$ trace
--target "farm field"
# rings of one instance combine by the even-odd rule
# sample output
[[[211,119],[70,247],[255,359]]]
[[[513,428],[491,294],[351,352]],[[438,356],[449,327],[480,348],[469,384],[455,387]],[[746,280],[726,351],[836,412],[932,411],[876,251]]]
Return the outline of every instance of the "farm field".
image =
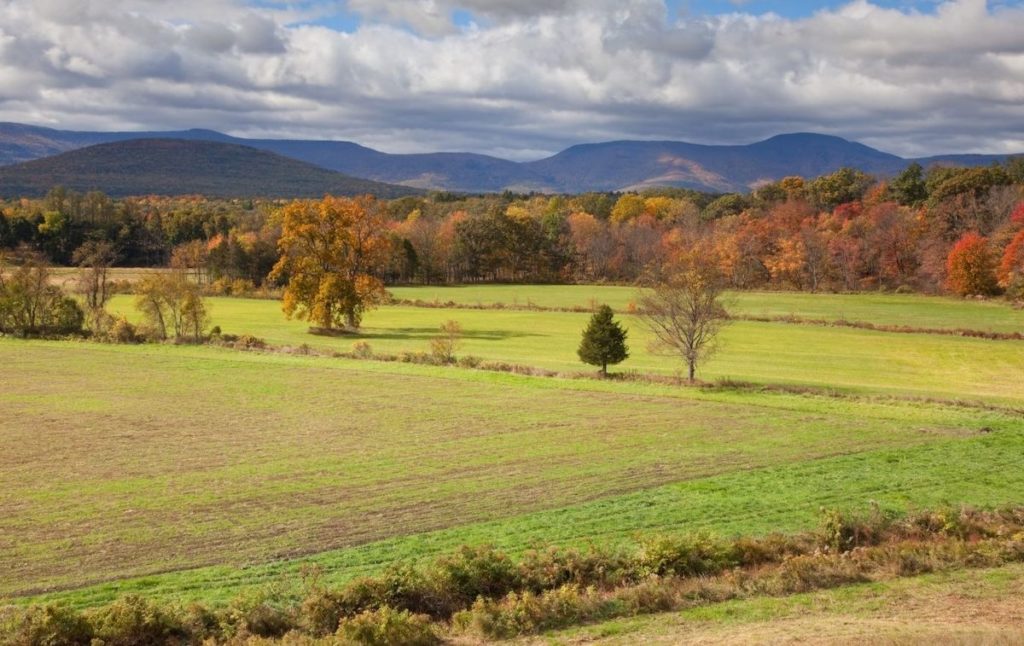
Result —
[[[658,645],[679,644],[845,643],[901,643],[1008,644],[1024,642],[1024,566],[1014,565],[998,568],[944,573],[886,582],[850,586],[826,591],[779,598],[766,597],[723,603],[690,610],[614,621],[554,633],[538,638],[519,640],[516,644],[596,644],[606,646],[642,643]]]
[[[740,321],[726,329],[721,350],[700,376],[828,389],[801,394],[721,386],[703,389],[639,382],[571,378],[589,369],[574,357],[586,313],[389,306],[368,313],[362,335],[377,352],[424,351],[442,320],[459,319],[465,334],[464,354],[562,371],[562,378],[535,377],[447,367],[172,345],[127,346],[0,339],[3,372],[0,473],[0,593],[19,600],[58,599],[80,606],[103,604],[126,592],[221,603],[252,587],[296,582],[303,564],[319,564],[331,584],[376,571],[398,559],[419,560],[469,544],[490,543],[515,554],[538,544],[616,543],[646,532],[706,529],[725,535],[804,530],[817,524],[821,507],[863,509],[872,504],[896,510],[964,504],[987,506],[1020,503],[1024,488],[1024,343],[931,334],[903,334],[824,326]],[[274,300],[211,298],[213,322],[229,333],[258,335],[273,344],[348,351],[357,337],[312,336],[305,321],[286,321]],[[903,324],[916,325],[942,307],[954,307],[957,321],[980,320],[990,306],[1009,331],[1017,312],[1005,306],[941,299],[904,305]],[[618,369],[671,374],[672,359],[649,354],[639,322],[625,315],[635,356]],[[110,309],[133,316],[131,297],[118,296]],[[783,308],[767,293],[749,296],[758,306]],[[847,296],[867,321],[876,305]]]
[[[523,549],[526,539],[569,541],[622,537],[643,528],[706,526],[721,531],[756,531],[813,525],[819,506],[884,500],[897,507],[957,502],[1010,503],[1023,491],[1024,419],[1010,411],[887,401],[691,389],[631,383],[539,378],[424,366],[244,353],[224,349],[2,341],[0,357],[7,369],[0,433],[9,449],[3,457],[2,520],[6,594],[29,593],[122,577],[215,564],[251,565],[305,553],[364,545],[362,552],[329,555],[340,564],[354,556],[356,568],[423,551],[421,540],[439,550],[475,538]],[[446,528],[448,534],[374,546],[378,541]],[[965,480],[964,472],[989,474]]]
[[[842,389],[875,394],[985,400],[1002,403],[1024,402],[1024,343],[928,334],[901,334],[849,328],[739,321],[723,330],[719,352],[698,375],[705,380],[724,378],[768,384],[783,384]],[[337,351],[349,351],[355,340],[366,340],[377,353],[426,352],[441,323],[452,318],[462,324],[464,341],[459,353],[566,372],[593,370],[579,362],[576,352],[581,332],[590,317],[587,313],[502,310],[449,309],[389,306],[368,312],[360,336],[325,337],[308,334],[308,322],[284,319],[277,301],[252,299],[212,298],[212,320],[227,333],[256,335],[275,345],[308,346]],[[651,338],[636,317],[621,316],[630,333],[631,358],[614,370],[673,374],[682,365],[674,358],[652,354],[648,349]],[[118,296],[109,309],[134,316],[132,297]],[[997,310],[1019,318],[1024,314],[1003,305]],[[960,307],[971,314],[978,304],[964,301]],[[903,319],[912,326],[916,321],[911,311]],[[774,294],[762,295],[768,301]]]

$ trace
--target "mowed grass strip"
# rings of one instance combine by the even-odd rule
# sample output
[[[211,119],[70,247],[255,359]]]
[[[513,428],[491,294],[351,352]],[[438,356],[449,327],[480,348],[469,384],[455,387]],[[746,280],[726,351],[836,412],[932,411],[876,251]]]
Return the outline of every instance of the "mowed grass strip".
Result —
[[[999,568],[954,571],[782,597],[765,597],[711,604],[685,611],[622,619],[550,633],[545,636],[514,640],[515,644],[557,644],[580,643],[601,645],[662,644],[867,643],[1018,644],[1024,642],[1024,565],[1015,564]]]
[[[530,547],[608,545],[631,542],[638,533],[710,531],[726,537],[804,531],[819,526],[822,508],[866,512],[873,505],[900,512],[966,505],[989,507],[1019,504],[1024,494],[1024,431],[1019,420],[1004,420],[997,430],[964,438],[938,438],[935,442],[904,448],[888,448],[699,478],[574,505],[385,540],[296,559],[240,567],[220,566],[119,581],[44,596],[37,600],[61,600],[80,606],[102,605],[125,593],[134,592],[169,600],[196,599],[219,605],[246,591],[270,584],[299,592],[302,567],[314,563],[324,570],[323,582],[337,586],[358,575],[375,574],[396,561],[416,561],[455,551],[460,545],[491,544],[516,555]]]
[[[724,378],[768,384],[784,384],[892,395],[960,399],[979,399],[1015,405],[1024,403],[1024,342],[919,334],[900,334],[852,329],[739,321],[727,327],[720,336],[719,351],[697,374],[704,380]],[[581,363],[575,353],[590,315],[581,313],[495,310],[461,310],[387,306],[368,313],[359,336],[326,337],[310,335],[308,322],[284,319],[277,301],[249,299],[210,298],[212,318],[225,332],[254,334],[274,344],[348,351],[356,340],[366,340],[377,353],[429,352],[429,343],[443,321],[455,319],[462,325],[464,341],[456,354],[571,372],[594,369]],[[636,317],[620,316],[629,331],[630,359],[614,369],[667,374],[678,372],[683,364],[675,358],[654,354],[648,349],[653,337]],[[112,309],[136,316],[130,297],[115,298]]]
[[[795,317],[818,320],[844,320],[886,325],[942,329],[960,328],[993,332],[1024,332],[1024,311],[1000,300],[981,301],[913,294],[885,294],[881,293],[835,294],[792,292],[745,291],[729,294],[732,309],[739,315],[763,317]],[[456,286],[393,287],[389,290],[399,299],[444,303],[452,302],[472,306],[491,306],[499,303],[510,308],[542,307],[547,308],[590,308],[595,304],[607,303],[619,312],[626,312],[631,303],[636,304],[640,291],[637,287],[600,285],[472,285]]]
[[[0,593],[16,593],[203,564],[256,562],[581,502],[676,481],[887,446],[913,446],[974,432],[980,424],[974,411],[941,411],[910,405],[871,404],[823,398],[706,396],[677,388],[519,377],[463,370],[243,353],[224,349],[0,341],[0,362],[5,366],[0,437],[7,449],[0,456]],[[1016,422],[989,412],[994,429]]]

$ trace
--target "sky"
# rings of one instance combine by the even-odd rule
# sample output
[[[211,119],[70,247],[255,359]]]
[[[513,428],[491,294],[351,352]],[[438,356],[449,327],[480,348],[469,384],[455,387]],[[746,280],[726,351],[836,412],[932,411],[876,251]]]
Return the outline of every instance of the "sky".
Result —
[[[349,140],[389,152],[471,151],[520,160],[541,158],[573,144],[622,139],[668,139],[714,144],[748,143],[786,132],[819,132],[841,136],[908,157],[957,152],[1024,152],[1024,0],[791,0],[159,0],[0,0],[0,120],[78,130],[146,130],[208,128],[239,136]]]

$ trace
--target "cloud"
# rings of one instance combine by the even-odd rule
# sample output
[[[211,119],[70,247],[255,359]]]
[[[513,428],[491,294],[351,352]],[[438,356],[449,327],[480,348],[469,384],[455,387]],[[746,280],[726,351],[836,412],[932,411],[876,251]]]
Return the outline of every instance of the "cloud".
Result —
[[[713,143],[750,141],[787,131],[820,131],[852,138],[898,153],[925,154],[954,151],[1009,151],[1023,148],[1024,121],[1024,9],[986,4],[985,0],[954,0],[926,13],[885,8],[860,0],[801,19],[736,12],[720,16],[675,17],[661,0],[351,0],[343,7],[365,17],[354,33],[339,32],[310,22],[342,4],[224,0],[8,0],[0,3],[0,119],[74,128],[139,129],[206,127],[246,135],[349,139],[390,151],[469,150],[526,158],[579,142],[626,138],[666,138]],[[477,22],[462,28],[451,21],[455,10],[470,11]]]

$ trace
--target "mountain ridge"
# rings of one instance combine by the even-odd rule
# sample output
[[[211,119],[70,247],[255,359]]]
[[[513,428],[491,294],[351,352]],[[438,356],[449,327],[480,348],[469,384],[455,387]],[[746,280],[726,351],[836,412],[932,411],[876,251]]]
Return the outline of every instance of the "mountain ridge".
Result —
[[[838,136],[804,132],[780,134],[751,144],[711,145],[668,140],[625,140],[577,144],[546,158],[533,161],[516,162],[478,153],[450,152],[404,154],[385,153],[349,141],[270,139],[245,139],[206,129],[159,132],[101,132],[67,131],[14,123],[0,123],[0,167],[99,144],[142,139],[166,139],[221,142],[262,150],[354,177],[415,188],[469,192],[531,191],[554,192],[612,191],[659,186],[673,186],[718,192],[741,192],[788,175],[815,177],[847,165],[880,176],[894,175],[911,163],[981,165],[1003,160],[1012,155],[952,154],[907,159]]]
[[[100,190],[114,197],[133,195],[175,195],[200,194],[212,197],[255,197],[282,198],[321,197],[325,194],[350,195],[369,193],[388,198],[419,193],[416,189],[352,177],[311,164],[255,148],[216,141],[172,139],[131,139],[92,145],[18,164],[0,167],[0,195],[7,197],[30,197],[43,195],[56,184],[80,191]]]

